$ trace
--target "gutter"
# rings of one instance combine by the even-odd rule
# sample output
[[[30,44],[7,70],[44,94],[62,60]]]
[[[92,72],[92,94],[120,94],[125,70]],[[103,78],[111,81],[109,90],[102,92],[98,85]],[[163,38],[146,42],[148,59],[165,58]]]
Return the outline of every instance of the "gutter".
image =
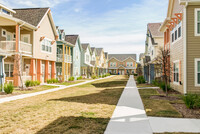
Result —
[[[184,14],[184,36],[183,34],[184,40],[184,45],[183,43],[184,47],[184,58],[183,56],[184,60],[184,75],[185,73],[184,78],[184,94],[188,93],[187,92],[187,27],[186,29],[187,23],[187,13],[186,15],[187,11],[188,2],[185,3]]]

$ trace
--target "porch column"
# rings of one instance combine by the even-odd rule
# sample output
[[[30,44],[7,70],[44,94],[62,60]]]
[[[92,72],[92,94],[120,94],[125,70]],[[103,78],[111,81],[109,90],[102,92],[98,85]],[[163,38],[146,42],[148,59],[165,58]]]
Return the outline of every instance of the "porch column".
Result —
[[[20,86],[20,76],[19,78],[20,74],[20,70],[21,66],[20,67],[20,62],[21,58],[20,60],[19,47],[19,39],[20,41],[19,34],[19,26],[17,23],[16,28],[16,34],[15,49],[16,53],[14,57],[14,68],[13,72],[14,82],[14,86]]]
[[[51,77],[52,75],[52,79],[55,78],[56,73],[55,66],[55,61],[52,61],[52,71],[51,69],[52,73]]]
[[[31,59],[30,72],[30,76],[33,78],[31,79],[35,81],[36,80],[36,76],[35,65],[35,59]]]
[[[63,49],[62,47],[63,52],[62,55],[63,55],[62,68],[62,81],[65,81],[65,45],[63,43]]]
[[[71,63],[68,63],[69,67],[68,65],[69,75],[70,77],[71,75],[71,65],[70,67]],[[69,52],[68,52],[71,57],[71,50],[69,46]],[[69,61],[71,60],[70,58]]]
[[[49,61],[47,59],[45,62],[45,81],[46,83],[49,78]]]
[[[69,68],[68,67],[68,63],[69,62],[65,63],[65,68],[66,70],[67,82],[69,78],[68,77],[70,71],[68,70]],[[68,46],[65,47],[66,53],[67,56],[68,54]],[[68,60],[68,55],[67,57],[67,62]]]
[[[37,80],[41,82],[41,60],[39,58],[37,61]]]

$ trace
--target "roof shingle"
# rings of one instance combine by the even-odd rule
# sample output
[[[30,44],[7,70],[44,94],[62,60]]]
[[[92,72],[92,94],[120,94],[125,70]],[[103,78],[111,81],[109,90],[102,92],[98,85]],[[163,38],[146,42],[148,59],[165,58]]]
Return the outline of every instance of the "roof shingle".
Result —
[[[69,42],[74,45],[75,45],[77,40],[79,36],[80,35],[66,35],[65,37],[65,41]]]
[[[42,19],[44,15],[45,15],[49,8],[24,8],[20,9],[12,9],[17,12],[16,13],[16,14],[13,15],[14,17],[22,20],[29,23],[30,24],[32,24],[34,26],[38,26],[38,25]]]
[[[108,54],[109,61],[111,58],[116,58],[117,60],[122,61],[130,57],[134,59],[136,62],[136,54]]]
[[[164,33],[159,31],[159,29],[162,24],[163,23],[148,23],[148,28],[153,38],[154,37],[163,37],[164,35]]]

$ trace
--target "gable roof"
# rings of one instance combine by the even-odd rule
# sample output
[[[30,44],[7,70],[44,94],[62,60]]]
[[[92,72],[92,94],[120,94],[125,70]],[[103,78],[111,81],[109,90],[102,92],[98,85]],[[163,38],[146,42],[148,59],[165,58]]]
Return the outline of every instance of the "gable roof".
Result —
[[[17,18],[29,23],[30,24],[32,24],[34,26],[38,26],[38,25],[41,21],[42,19],[49,9],[50,8],[23,8],[19,9],[12,9],[17,12],[15,13],[17,14],[13,14],[13,17]]]
[[[109,60],[113,58],[114,58],[120,61],[123,61],[129,58],[131,58],[135,60],[136,62],[136,54],[108,54],[108,56]]]
[[[162,24],[163,23],[148,23],[148,25],[147,26],[149,31],[153,38],[154,37],[163,37],[164,35],[164,33],[160,31],[159,30],[159,29]]]
[[[97,54],[99,56],[101,56],[101,52],[103,51],[103,48],[96,48]]]
[[[87,47],[88,49],[89,43],[82,43],[81,45],[84,51],[85,50],[86,52]]]
[[[94,52],[95,48],[96,47],[91,47],[92,54]]]
[[[75,45],[77,40],[79,36],[80,35],[66,35],[65,38],[66,41],[71,43],[71,44]]]

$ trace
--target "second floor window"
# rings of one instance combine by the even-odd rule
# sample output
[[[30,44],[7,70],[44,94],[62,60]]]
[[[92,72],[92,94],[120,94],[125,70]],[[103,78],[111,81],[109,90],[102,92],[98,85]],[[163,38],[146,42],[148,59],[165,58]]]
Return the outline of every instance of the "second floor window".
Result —
[[[42,47],[42,51],[49,52],[51,53],[52,52],[52,48],[51,41],[47,39],[43,39],[41,42]]]
[[[89,55],[86,55],[86,62],[89,62]]]
[[[200,36],[200,8],[196,8],[195,11],[195,34],[196,36]]]

